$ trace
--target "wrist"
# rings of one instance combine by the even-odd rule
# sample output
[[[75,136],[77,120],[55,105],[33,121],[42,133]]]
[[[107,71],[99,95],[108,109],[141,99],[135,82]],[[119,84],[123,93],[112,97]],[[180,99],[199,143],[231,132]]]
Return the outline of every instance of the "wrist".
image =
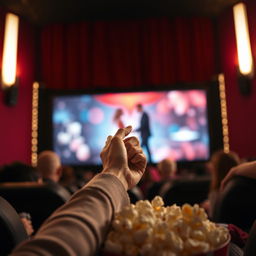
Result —
[[[124,174],[125,172],[125,170],[107,169],[105,169],[101,172],[103,173],[110,174],[114,176],[119,179],[119,180],[123,185],[126,191],[127,191],[129,186]]]

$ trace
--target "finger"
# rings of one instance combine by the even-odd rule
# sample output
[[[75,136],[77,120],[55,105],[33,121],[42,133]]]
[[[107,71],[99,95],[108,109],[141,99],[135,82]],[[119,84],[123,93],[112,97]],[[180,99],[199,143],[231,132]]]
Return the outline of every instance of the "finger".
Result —
[[[120,137],[118,138],[124,139],[132,130],[132,126],[126,126],[128,127],[118,129],[118,130],[115,135],[115,137]]]
[[[145,161],[146,163],[146,157],[143,152],[141,153],[139,153],[134,156],[132,160],[131,158],[131,162],[133,163],[136,163],[140,161]]]
[[[136,154],[130,161],[131,164],[137,168],[135,169],[141,170],[143,172],[145,171],[147,162],[146,157],[144,154],[145,153],[139,153],[141,154]]]
[[[146,169],[146,162],[144,160],[140,160],[142,161],[138,161],[137,163],[129,163],[129,168],[132,170],[142,174],[143,175]]]
[[[134,147],[129,145],[126,147],[128,158],[130,161],[136,154],[140,154],[143,153],[142,149],[139,147]]]
[[[113,137],[112,136],[108,136],[106,142],[105,141],[105,145],[102,150],[102,151],[106,149],[109,145]]]
[[[125,146],[126,145],[139,146],[140,144],[138,138],[134,136],[124,139]]]
[[[106,146],[108,146],[111,141],[112,137],[112,136],[109,135],[107,138],[105,145]]]

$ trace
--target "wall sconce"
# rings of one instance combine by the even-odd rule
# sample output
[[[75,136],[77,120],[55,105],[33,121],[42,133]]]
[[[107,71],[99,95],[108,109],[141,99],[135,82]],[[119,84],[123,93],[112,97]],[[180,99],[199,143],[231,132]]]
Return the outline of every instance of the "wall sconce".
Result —
[[[234,5],[233,9],[235,29],[236,40],[238,56],[239,69],[238,70],[238,82],[240,90],[243,95],[249,95],[251,92],[251,81],[254,74],[254,70],[252,54],[251,49],[250,38],[249,33],[246,7],[244,3],[239,3]]]
[[[17,101],[17,94],[18,92],[16,75],[17,53],[18,39],[19,17],[16,15],[7,12],[5,22],[4,43],[3,48],[2,71],[2,86],[4,93],[4,99],[6,104],[10,106],[15,105]]]

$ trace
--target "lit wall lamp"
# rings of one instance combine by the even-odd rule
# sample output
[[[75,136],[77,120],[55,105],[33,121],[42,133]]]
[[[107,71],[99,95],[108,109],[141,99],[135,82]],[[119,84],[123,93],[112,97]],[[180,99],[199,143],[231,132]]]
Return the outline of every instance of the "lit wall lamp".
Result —
[[[17,86],[16,72],[17,56],[18,36],[19,20],[18,16],[7,12],[5,22],[4,43],[3,47],[2,70],[2,86],[4,93],[4,97],[6,105],[15,105],[17,101],[17,95],[18,91]]]
[[[249,32],[248,27],[248,23],[246,7],[244,3],[237,3],[233,8],[234,19],[236,39],[238,56],[239,69],[238,72],[238,82],[240,90],[243,95],[249,95],[251,92],[251,81],[254,74],[254,68],[252,55],[251,48]]]

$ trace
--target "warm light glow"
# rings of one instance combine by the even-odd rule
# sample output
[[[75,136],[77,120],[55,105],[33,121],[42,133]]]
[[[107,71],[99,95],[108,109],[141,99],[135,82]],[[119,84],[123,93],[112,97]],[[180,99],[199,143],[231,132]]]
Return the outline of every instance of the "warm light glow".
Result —
[[[239,3],[234,6],[233,9],[235,28],[235,30],[237,46],[238,55],[239,67],[241,74],[246,75],[251,75],[253,71],[253,63],[251,49],[249,33],[246,8],[244,3]]]
[[[2,72],[2,81],[4,86],[10,86],[14,84],[15,84],[16,76],[16,66],[17,54],[18,36],[18,32],[19,20],[18,16],[14,15],[15,14],[8,13],[6,16],[5,26],[4,41],[3,51]]]
[[[225,86],[225,79],[223,74],[219,74],[218,76],[219,86],[219,93],[221,108],[221,116],[222,124],[223,142],[223,149],[225,153],[228,153],[230,151],[229,140],[229,132],[228,127],[227,110],[226,97]]]
[[[31,141],[31,162],[32,166],[36,166],[37,164],[37,159],[38,153],[37,155],[38,147],[38,117],[39,91],[39,84],[38,82],[34,82],[33,84],[32,97],[32,122]]]

